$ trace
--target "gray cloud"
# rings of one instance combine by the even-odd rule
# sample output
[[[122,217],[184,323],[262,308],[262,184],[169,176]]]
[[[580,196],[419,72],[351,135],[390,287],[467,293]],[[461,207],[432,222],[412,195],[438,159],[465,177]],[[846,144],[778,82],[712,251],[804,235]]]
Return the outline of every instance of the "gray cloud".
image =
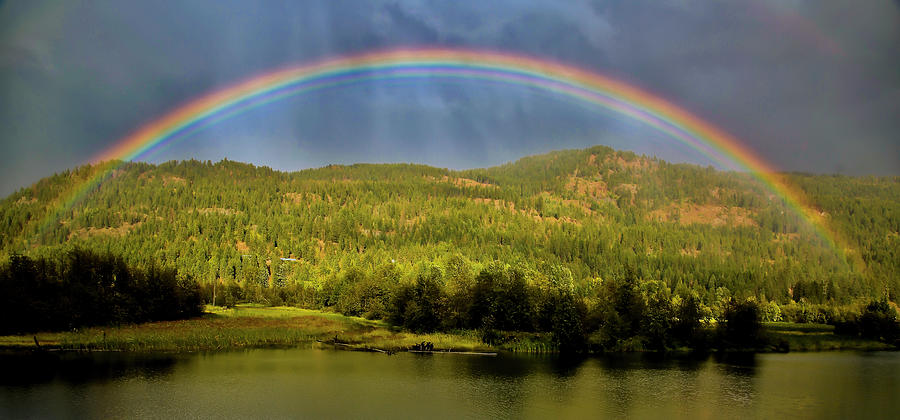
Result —
[[[494,49],[555,59],[622,79],[651,90],[727,130],[782,170],[888,174],[900,174],[900,118],[900,10],[896,1],[852,2],[848,0],[719,2],[699,1],[492,1],[450,2],[426,0],[217,2],[213,9],[206,1],[127,2],[100,0],[83,4],[9,0],[0,6],[0,195],[50,174],[83,163],[139,126],[195,96],[267,70],[326,57],[394,46],[450,46]],[[290,169],[353,161],[418,161],[440,166],[467,167],[497,164],[530,153],[602,143],[674,159],[707,163],[647,127],[539,92],[485,84],[420,81],[413,83],[384,82],[340,88],[285,101],[221,124],[173,146],[153,159],[226,157]]]

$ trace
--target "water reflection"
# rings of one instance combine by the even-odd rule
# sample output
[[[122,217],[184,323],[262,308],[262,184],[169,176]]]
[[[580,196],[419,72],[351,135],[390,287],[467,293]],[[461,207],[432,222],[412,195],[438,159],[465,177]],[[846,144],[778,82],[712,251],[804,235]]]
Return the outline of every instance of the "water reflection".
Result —
[[[811,354],[660,357],[634,354],[574,359],[545,356],[501,355],[497,357],[398,354],[393,356],[303,349],[284,349],[204,354],[136,355],[123,353],[0,355],[0,418],[77,416],[92,417],[212,417],[235,418],[258,417],[361,417],[442,418],[475,417],[505,418],[614,417],[886,417],[900,409],[895,393],[900,385],[900,354],[815,353]]]
[[[169,354],[138,354],[114,352],[89,354],[58,352],[37,352],[33,353],[10,353],[0,354],[0,386],[25,386],[58,381],[73,385],[93,383],[104,383],[125,378],[135,378],[145,380],[154,380],[173,373],[178,363],[190,362],[191,357],[179,357]]]

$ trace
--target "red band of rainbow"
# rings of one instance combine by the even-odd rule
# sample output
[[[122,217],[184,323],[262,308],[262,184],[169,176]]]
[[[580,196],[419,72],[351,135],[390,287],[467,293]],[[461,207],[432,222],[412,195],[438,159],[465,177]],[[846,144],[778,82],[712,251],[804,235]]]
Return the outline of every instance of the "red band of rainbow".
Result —
[[[633,118],[660,130],[681,143],[699,152],[725,168],[747,171],[760,180],[800,216],[811,224],[819,235],[838,251],[833,234],[827,228],[821,215],[808,205],[802,194],[786,182],[771,166],[731,135],[670,102],[635,86],[589,71],[544,59],[487,51],[430,48],[426,49],[397,49],[336,58],[305,65],[286,68],[253,77],[198,98],[147,124],[95,157],[93,162],[138,160],[152,152],[208,126],[277,100],[324,88],[365,80],[416,77],[450,78],[485,80],[531,87],[575,98]],[[89,181],[74,189],[60,206],[66,210],[109,175],[116,165],[108,165]],[[46,223],[53,223],[57,213],[51,212]]]

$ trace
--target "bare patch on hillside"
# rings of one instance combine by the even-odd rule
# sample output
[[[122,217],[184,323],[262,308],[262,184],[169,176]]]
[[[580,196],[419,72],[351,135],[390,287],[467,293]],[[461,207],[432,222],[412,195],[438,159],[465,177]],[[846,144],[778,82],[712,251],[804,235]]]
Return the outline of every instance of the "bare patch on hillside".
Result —
[[[604,163],[611,164],[616,167],[624,169],[637,170],[646,170],[651,168],[655,165],[651,160],[641,157],[636,157],[629,161],[625,159],[619,154],[610,154],[604,158]]]
[[[424,177],[431,181],[432,181],[452,184],[462,188],[488,188],[495,189],[499,188],[497,185],[481,182],[468,178],[452,177],[445,175],[440,178],[429,176]]]
[[[162,177],[164,186],[175,185],[182,185],[186,184],[187,181],[183,178],[171,175],[166,175]]]
[[[358,227],[358,231],[362,234],[368,237],[376,237],[382,235],[393,236],[397,233],[392,230],[390,231],[383,231],[376,229],[369,229],[361,227]]]
[[[529,217],[538,222],[557,223],[568,223],[581,226],[581,222],[573,218],[566,216],[556,216],[541,215],[537,210],[529,208],[525,209],[517,209],[515,203],[502,200],[483,198],[473,198],[475,202],[492,206],[499,210],[504,210]],[[576,200],[555,200],[562,203],[569,202],[574,206],[581,207],[582,203]],[[588,207],[588,212],[591,212]]]
[[[638,186],[635,184],[624,183],[616,186],[615,189],[617,191],[626,191],[626,190],[630,192],[632,196],[636,195],[638,190]]]
[[[681,248],[680,253],[683,256],[687,256],[695,258],[700,255],[700,250],[694,249]]]
[[[498,186],[491,184],[480,182],[467,178],[457,178],[453,177],[443,176],[442,181],[444,182],[448,182],[461,187],[472,188],[490,188],[494,189],[499,188]]]
[[[590,180],[571,175],[567,181],[566,185],[566,189],[573,191],[580,195],[596,199],[607,197],[609,193],[607,185],[603,180]]]
[[[304,200],[304,198],[303,194],[291,192],[289,192],[284,194],[284,197],[289,201],[296,205],[302,204]]]
[[[242,214],[242,212],[234,209],[226,208],[201,208],[196,211],[201,214],[208,214],[212,213],[225,215],[229,215]]]
[[[633,206],[635,203],[635,198],[639,187],[635,184],[624,183],[619,185],[615,186],[614,191],[619,194],[623,194],[627,192],[629,195],[629,204]]]
[[[14,204],[18,206],[32,204],[37,203],[38,199],[34,197],[28,198],[25,196],[21,196]]]
[[[406,226],[414,226],[423,223],[426,219],[425,215],[417,215],[415,216],[409,217],[403,220],[403,224]]]
[[[788,233],[784,234],[780,233],[775,235],[773,242],[778,243],[783,243],[790,242],[796,240],[800,237],[799,233]]]
[[[319,201],[326,201],[331,202],[330,196],[324,196],[313,193],[301,193],[289,192],[284,194],[284,199],[289,202],[295,205],[304,205],[308,208],[310,207],[311,203]]]
[[[578,208],[588,215],[593,215],[595,210],[592,210],[589,203],[582,200],[572,200],[564,199],[560,201],[568,206]]]
[[[749,210],[738,207],[729,207],[713,205],[679,204],[673,204],[665,208],[654,210],[648,215],[649,219],[664,222],[677,222],[682,225],[699,224],[705,224],[715,226],[757,226],[756,222],[751,218],[752,214]]]
[[[76,237],[81,238],[85,238],[97,236],[112,236],[121,237],[125,235],[142,224],[142,222],[138,222],[133,224],[127,222],[117,227],[98,228],[94,227],[82,228],[73,231],[69,233],[68,238],[69,239]]]
[[[316,254],[317,258],[321,258],[325,256],[326,244],[323,240],[319,238],[315,238],[317,247],[316,248]]]
[[[483,198],[477,197],[473,199],[476,203],[480,203],[490,205],[498,209],[502,209],[507,210],[513,212],[515,211],[515,204],[512,202],[508,202],[504,200],[493,199],[489,198]]]

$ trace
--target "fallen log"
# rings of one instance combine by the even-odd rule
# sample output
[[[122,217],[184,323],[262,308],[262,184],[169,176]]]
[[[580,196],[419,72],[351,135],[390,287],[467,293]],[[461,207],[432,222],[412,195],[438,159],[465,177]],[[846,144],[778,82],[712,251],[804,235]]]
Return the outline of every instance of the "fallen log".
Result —
[[[427,354],[448,354],[469,355],[492,356],[497,356],[498,353],[494,352],[483,352],[463,351],[441,350],[426,351],[422,350],[406,350],[410,353]]]

